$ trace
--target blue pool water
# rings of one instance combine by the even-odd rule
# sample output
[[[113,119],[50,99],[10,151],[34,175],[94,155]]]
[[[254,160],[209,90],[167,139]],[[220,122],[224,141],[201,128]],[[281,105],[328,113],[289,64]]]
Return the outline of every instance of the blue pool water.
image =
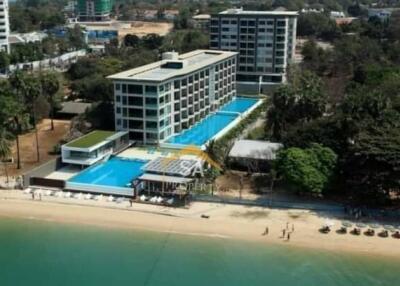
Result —
[[[190,145],[195,145],[200,146],[204,144],[212,138],[234,120],[240,115],[236,114],[223,113],[228,112],[243,113],[258,102],[258,99],[244,98],[239,98],[234,99],[230,102],[226,104],[215,114],[210,115],[203,120],[196,124],[190,128],[184,131],[180,134],[173,137],[166,142],[171,144]]]
[[[232,114],[213,114],[186,130],[180,134],[175,136],[168,140],[168,143],[187,145],[197,145],[199,146],[204,144],[230,123],[237,118],[238,115]]]
[[[224,105],[220,110],[220,111],[229,112],[235,112],[242,113],[244,112],[254,105],[258,101],[257,99],[247,98],[243,98],[237,97],[239,98],[236,98],[230,102]]]
[[[76,183],[96,185],[103,186],[122,187],[126,187],[131,181],[138,177],[142,174],[142,166],[147,163],[145,161],[125,159],[117,157],[114,157],[109,160],[105,162],[97,164],[88,168],[80,173],[69,180],[69,182]]]

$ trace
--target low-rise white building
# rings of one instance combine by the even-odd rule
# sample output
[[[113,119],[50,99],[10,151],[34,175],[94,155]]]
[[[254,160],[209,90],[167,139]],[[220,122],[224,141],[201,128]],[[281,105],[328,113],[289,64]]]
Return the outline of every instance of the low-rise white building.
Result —
[[[116,132],[96,130],[74,140],[62,146],[62,162],[64,163],[85,166],[89,166],[106,159],[115,153],[129,146],[128,132]]]

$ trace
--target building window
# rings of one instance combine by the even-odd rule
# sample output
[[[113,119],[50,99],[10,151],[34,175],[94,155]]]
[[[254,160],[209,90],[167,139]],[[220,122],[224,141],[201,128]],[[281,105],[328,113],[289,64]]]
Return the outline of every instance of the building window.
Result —
[[[146,93],[157,93],[157,86],[154,86],[146,85],[145,89]]]
[[[129,86],[128,84],[128,93],[133,94],[143,94],[143,86],[141,85],[134,85],[130,84]]]
[[[128,102],[130,106],[143,106],[143,98],[141,97],[128,97]]]

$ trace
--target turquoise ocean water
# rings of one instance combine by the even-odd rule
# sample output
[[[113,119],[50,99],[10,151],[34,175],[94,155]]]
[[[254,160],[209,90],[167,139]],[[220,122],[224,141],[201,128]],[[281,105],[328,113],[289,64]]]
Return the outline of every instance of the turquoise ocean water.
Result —
[[[281,286],[292,285],[304,286],[357,285],[363,286],[374,285],[400,285],[400,260],[369,257],[320,251],[314,251],[213,238],[206,238],[171,234],[108,229],[86,226],[79,226],[29,220],[0,219],[0,286],[14,285],[98,285],[158,285],[162,286],[175,285],[230,285],[262,286],[273,285]]]

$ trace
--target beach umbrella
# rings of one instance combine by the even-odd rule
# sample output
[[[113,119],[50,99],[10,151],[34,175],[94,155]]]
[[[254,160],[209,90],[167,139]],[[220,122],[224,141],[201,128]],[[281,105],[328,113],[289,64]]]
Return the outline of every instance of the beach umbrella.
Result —
[[[355,225],[359,228],[363,228],[367,227],[367,225],[363,223],[358,223]]]
[[[347,221],[343,221],[342,224],[344,227],[352,227],[353,224],[351,222]]]

